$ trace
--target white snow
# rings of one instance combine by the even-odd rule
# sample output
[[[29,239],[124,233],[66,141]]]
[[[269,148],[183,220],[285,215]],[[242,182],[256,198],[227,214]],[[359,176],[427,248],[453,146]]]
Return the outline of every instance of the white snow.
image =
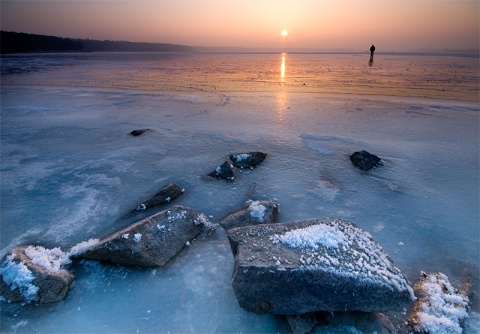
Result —
[[[139,243],[141,241],[142,235],[141,233],[137,233],[133,235],[132,241],[134,241],[135,243]]]
[[[18,288],[20,292],[25,299],[26,302],[34,301],[37,297],[37,293],[40,288],[33,284],[34,277],[31,271],[27,267],[24,262],[18,262],[14,261],[15,255],[13,254],[8,255],[0,266],[0,274],[3,278],[3,280],[8,286],[9,284],[11,290]]]
[[[427,275],[422,283],[421,290],[426,295],[426,299],[421,299],[416,316],[418,318],[418,322],[414,328],[419,331],[425,331],[429,333],[448,334],[459,334],[463,332],[461,324],[468,316],[467,312],[469,301],[468,297],[457,292],[451,285],[447,276],[441,273]]]
[[[31,259],[32,263],[50,272],[56,272],[61,270],[63,266],[67,265],[71,263],[71,261],[67,253],[63,252],[60,248],[56,247],[51,249],[47,249],[41,246],[30,246],[25,249],[25,254]]]
[[[328,248],[337,248],[341,245],[345,245],[345,238],[342,232],[337,229],[333,226],[325,225],[313,225],[308,227],[290,231],[280,236],[276,235],[272,237],[273,243],[281,242],[293,248],[301,248],[303,249],[307,247],[317,250],[319,245]]]
[[[240,154],[234,155],[234,159],[235,158],[237,162],[240,162],[249,158],[250,156],[250,155],[246,153],[244,153]]]
[[[258,201],[252,201],[250,205],[249,206],[250,216],[253,218],[258,219],[258,221],[263,222],[264,217],[265,215],[266,207],[263,205]]]
[[[75,245],[71,248],[67,254],[70,257],[79,255],[83,253],[90,248],[98,244],[100,240],[95,238],[91,238],[91,239],[79,243]]]

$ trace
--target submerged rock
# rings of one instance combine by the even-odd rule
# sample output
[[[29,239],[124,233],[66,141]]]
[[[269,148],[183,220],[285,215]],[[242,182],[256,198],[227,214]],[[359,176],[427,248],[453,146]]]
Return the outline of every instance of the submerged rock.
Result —
[[[174,183],[170,183],[155,194],[152,197],[138,205],[135,211],[143,211],[149,208],[153,207],[157,205],[169,203],[169,202],[178,197],[184,193],[184,189],[180,187]]]
[[[289,223],[249,226],[230,229],[227,233],[235,258],[235,264],[232,284],[240,306],[249,311],[262,314],[266,313],[291,315],[322,311],[357,311],[370,312],[399,311],[414,298],[412,289],[388,256],[369,234],[353,224],[339,219],[323,218]]]
[[[208,174],[211,177],[222,179],[229,181],[233,181],[235,177],[235,174],[233,169],[233,165],[232,165],[226,161],[222,164],[223,165],[217,167],[212,173]]]
[[[245,153],[233,154],[229,156],[229,158],[232,162],[235,167],[240,168],[253,168],[257,166],[259,164],[266,158],[267,154],[260,152],[248,152],[250,153]]]
[[[317,327],[319,331],[323,333],[328,331],[337,332],[335,329],[345,329],[347,326],[351,328],[353,333],[359,332],[364,333],[391,334],[397,333],[397,330],[390,320],[383,313],[368,313],[356,311],[349,312],[322,312],[310,313],[302,315],[295,315],[287,316],[288,322],[294,334],[305,334],[314,332]]]
[[[149,129],[137,129],[132,131],[131,130],[130,135],[135,136],[139,136],[146,132],[147,131],[149,131]]]
[[[13,302],[27,302],[46,303],[55,302],[64,299],[68,291],[73,280],[74,276],[70,271],[66,270],[64,266],[70,263],[69,257],[58,248],[48,249],[38,246],[24,246],[13,249],[4,257],[0,266],[0,296],[4,301]]]
[[[468,308],[469,300],[467,296],[460,293],[450,284],[447,276],[441,273],[435,274],[428,274],[422,273],[422,277],[414,288],[415,294],[418,298],[415,303],[412,313],[406,322],[418,333],[462,333],[461,323],[468,317]]]
[[[219,225],[228,230],[232,228],[246,226],[251,225],[266,224],[270,224],[275,223],[279,212],[277,203],[269,201],[250,201],[252,200],[246,202],[243,206],[241,210],[232,213],[219,222]]]
[[[362,150],[364,151],[354,152],[350,157],[350,159],[354,166],[366,171],[376,167],[383,166],[383,161],[377,156],[369,153],[369,152]]]
[[[202,232],[205,226],[210,227],[211,225],[206,216],[197,212],[193,209],[181,206],[176,206],[146,218],[102,240],[95,246],[84,252],[79,258],[103,261],[107,261],[127,266],[155,267],[164,265],[185,247],[186,243],[191,241]]]

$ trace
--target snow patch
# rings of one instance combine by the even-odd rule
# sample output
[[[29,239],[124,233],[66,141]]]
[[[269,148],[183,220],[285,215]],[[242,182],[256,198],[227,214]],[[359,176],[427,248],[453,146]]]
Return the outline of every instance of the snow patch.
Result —
[[[249,204],[250,217],[258,219],[262,223],[265,215],[266,207],[259,203],[261,202],[258,201],[252,201],[250,205]]]
[[[142,237],[142,234],[140,233],[136,233],[132,239],[135,243],[139,243]]]
[[[460,323],[468,317],[467,313],[469,300],[467,296],[462,295],[455,290],[450,283],[447,276],[441,273],[428,275],[421,284],[420,291],[427,296],[419,301],[418,308],[416,315],[417,319],[414,326],[416,331],[423,331],[431,333],[448,334],[446,333],[456,334],[462,333],[462,329]]]
[[[0,269],[0,274],[2,277],[4,282],[9,286],[12,291],[18,288],[20,293],[25,299],[27,303],[37,299],[37,295],[39,288],[33,284],[34,277],[32,273],[25,264],[24,261],[20,262],[14,262],[15,254],[10,254],[12,255],[7,256],[3,263],[1,264]]]

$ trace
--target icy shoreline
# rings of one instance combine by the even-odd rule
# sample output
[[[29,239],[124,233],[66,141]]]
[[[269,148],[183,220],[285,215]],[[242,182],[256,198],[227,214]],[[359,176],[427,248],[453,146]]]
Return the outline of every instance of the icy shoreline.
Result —
[[[2,253],[13,246],[50,240],[66,249],[81,241],[106,235],[131,221],[122,218],[126,211],[170,181],[182,184],[188,190],[175,204],[187,205],[218,220],[249,199],[275,199],[280,205],[280,222],[328,216],[348,219],[370,232],[387,251],[412,283],[421,271],[446,273],[453,282],[460,282],[462,267],[478,273],[478,131],[479,107],[477,103],[411,98],[291,93],[237,93],[231,94],[124,91],[22,86],[2,86],[2,166],[1,237]],[[153,270],[127,269],[90,263],[77,270],[77,279],[65,301],[58,304],[39,307],[2,305],[2,330],[7,332],[56,331],[74,326],[79,331],[113,332],[118,331],[244,331],[267,332],[282,331],[286,328],[273,317],[252,315],[240,309],[231,290],[230,271],[233,262],[225,235],[218,230],[211,240],[194,242],[182,256],[166,267]],[[257,150],[268,152],[268,159],[252,173],[246,171],[231,184],[205,178],[210,169],[230,153]],[[385,166],[368,175],[351,166],[348,154],[360,149],[369,149],[385,159]],[[131,130],[146,127],[153,130],[137,138],[127,136]],[[132,311],[129,319],[118,319],[127,309]],[[473,288],[478,296],[478,277],[474,277]],[[472,311],[478,313],[478,301],[473,300]],[[140,299],[141,305],[130,309]]]

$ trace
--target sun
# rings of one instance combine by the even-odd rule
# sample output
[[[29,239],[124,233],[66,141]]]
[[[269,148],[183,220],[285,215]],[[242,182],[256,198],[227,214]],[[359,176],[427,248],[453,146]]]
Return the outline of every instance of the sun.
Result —
[[[284,37],[285,37],[289,34],[288,33],[287,29],[283,29],[281,32],[281,36]]]

